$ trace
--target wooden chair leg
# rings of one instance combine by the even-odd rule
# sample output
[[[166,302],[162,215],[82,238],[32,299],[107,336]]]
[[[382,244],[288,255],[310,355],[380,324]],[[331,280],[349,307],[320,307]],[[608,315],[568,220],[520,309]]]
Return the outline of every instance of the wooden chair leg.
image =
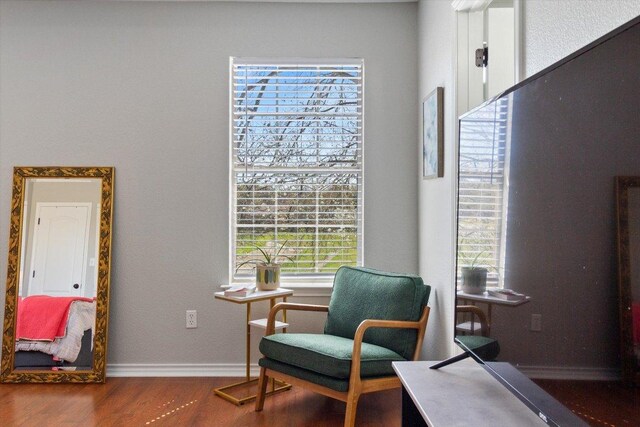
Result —
[[[360,396],[360,391],[350,390],[347,399],[346,406],[346,410],[344,422],[344,427],[353,427],[355,424],[356,414],[358,401]]]
[[[263,409],[265,399],[266,391],[267,386],[270,378],[266,374],[266,368],[261,367],[259,379],[258,384],[258,393],[256,398],[255,411],[262,411]]]

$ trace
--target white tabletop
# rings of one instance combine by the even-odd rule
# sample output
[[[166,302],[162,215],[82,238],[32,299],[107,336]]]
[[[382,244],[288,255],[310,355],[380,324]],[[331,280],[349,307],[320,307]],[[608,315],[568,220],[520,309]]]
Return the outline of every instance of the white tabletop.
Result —
[[[256,291],[246,296],[225,296],[223,291],[215,292],[215,298],[237,303],[246,303],[268,299],[275,298],[280,298],[289,296],[293,295],[293,290],[283,288],[279,288],[272,291]]]

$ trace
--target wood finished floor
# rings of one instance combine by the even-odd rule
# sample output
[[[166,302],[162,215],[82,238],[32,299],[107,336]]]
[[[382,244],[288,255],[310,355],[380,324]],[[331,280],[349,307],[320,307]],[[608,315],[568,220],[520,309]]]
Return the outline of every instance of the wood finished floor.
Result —
[[[243,426],[262,427],[270,426],[287,427],[310,426],[325,427],[342,425],[345,411],[344,403],[295,387],[290,390],[267,397],[263,412],[254,412],[253,402],[238,407],[215,395],[211,389],[239,381],[233,378],[108,378],[106,384],[98,385],[46,384],[42,385],[20,384],[0,384],[0,427],[22,426],[29,427],[57,426]],[[401,408],[401,393],[399,389],[370,394],[361,398],[358,406],[357,425],[370,427],[389,426],[400,426]]]
[[[342,426],[345,407],[343,403],[295,387],[289,391],[268,397],[263,412],[255,413],[251,403],[238,407],[213,394],[212,389],[235,381],[229,378],[109,378],[105,385],[82,385],[62,384],[44,385],[16,384],[0,384],[0,427],[25,426],[176,426],[319,426]],[[567,382],[540,380],[538,384],[593,426],[640,427],[640,388],[630,389],[615,383],[589,382]],[[363,396],[360,400],[356,426],[390,427],[400,426],[401,408],[401,395],[398,389]]]

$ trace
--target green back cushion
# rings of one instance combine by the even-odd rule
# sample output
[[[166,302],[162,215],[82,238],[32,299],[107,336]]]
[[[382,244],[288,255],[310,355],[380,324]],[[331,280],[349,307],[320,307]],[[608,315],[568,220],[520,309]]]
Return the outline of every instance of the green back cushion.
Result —
[[[425,285],[419,276],[384,272],[365,268],[341,267],[335,275],[333,290],[329,305],[329,310],[324,332],[328,334],[353,339],[358,326],[364,319],[376,319],[410,321],[417,321],[421,315],[423,307],[427,304],[431,288]],[[364,338],[365,342],[389,348],[409,360],[413,357],[417,336],[417,330],[381,328],[372,328],[366,332]]]

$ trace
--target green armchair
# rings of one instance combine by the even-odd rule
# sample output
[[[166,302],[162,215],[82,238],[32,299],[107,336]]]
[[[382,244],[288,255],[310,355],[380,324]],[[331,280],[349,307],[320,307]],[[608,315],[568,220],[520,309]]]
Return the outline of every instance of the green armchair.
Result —
[[[328,306],[288,303],[281,303],[274,306],[269,313],[266,334],[260,342],[260,350],[264,357],[258,361],[261,368],[256,403],[256,412],[263,409],[268,378],[273,378],[300,386],[347,403],[344,426],[354,426],[358,400],[361,394],[400,387],[400,382],[390,364],[394,361],[417,360],[421,349],[429,313],[428,301],[430,290],[419,277],[385,272],[362,268],[341,267],[335,275],[332,295]],[[274,335],[274,324],[277,313],[282,309],[291,310],[319,311],[328,313],[323,334],[284,333]]]

